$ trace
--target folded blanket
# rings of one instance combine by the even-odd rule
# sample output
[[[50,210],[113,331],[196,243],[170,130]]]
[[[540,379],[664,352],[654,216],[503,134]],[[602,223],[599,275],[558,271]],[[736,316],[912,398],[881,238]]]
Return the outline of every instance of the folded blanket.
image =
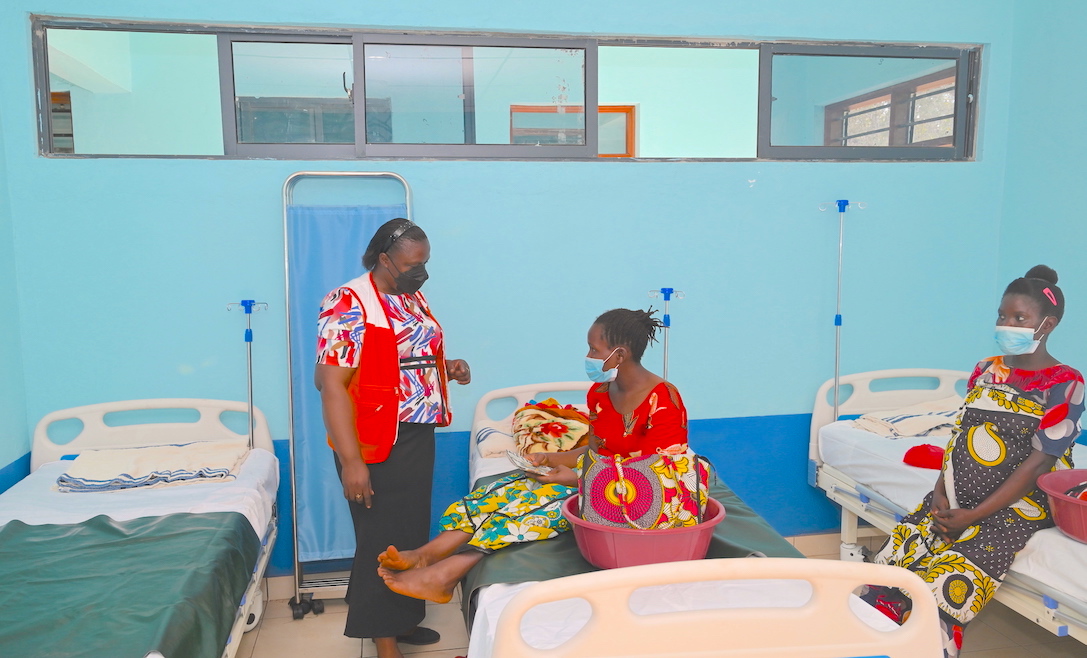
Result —
[[[898,438],[908,436],[949,436],[963,399],[955,395],[946,398],[917,404],[897,411],[874,414],[866,414],[853,421],[853,427],[892,438]]]
[[[587,444],[588,418],[570,404],[561,408],[555,399],[549,398],[541,402],[531,401],[515,413],[513,423],[513,436],[520,454],[567,451]]]
[[[102,492],[144,487],[158,487],[181,484],[234,479],[240,466],[249,452],[245,442],[195,442],[188,444],[121,449],[87,450],[78,455],[66,472],[57,479],[57,487],[62,492]]]

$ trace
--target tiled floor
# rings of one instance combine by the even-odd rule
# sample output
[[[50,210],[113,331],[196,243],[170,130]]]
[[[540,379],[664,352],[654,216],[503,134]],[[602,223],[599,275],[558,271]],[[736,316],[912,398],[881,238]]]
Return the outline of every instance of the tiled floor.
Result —
[[[269,601],[262,623],[243,637],[237,658],[295,658],[299,656],[318,656],[324,658],[369,658],[377,655],[372,642],[346,638],[342,635],[346,614],[346,605],[340,600],[326,600],[324,615],[307,615],[301,620],[293,620],[286,600]],[[1000,603],[994,602],[981,612],[967,630],[961,657],[967,658],[1087,658],[1087,646],[1071,638],[1059,638],[1030,622]],[[424,625],[440,632],[443,640],[438,644],[424,647],[401,646],[402,652],[423,658],[452,658],[466,654],[468,641],[458,598],[446,605],[428,604]],[[838,559],[838,535],[818,535],[790,538],[791,542],[810,559]],[[880,541],[874,539],[869,542],[874,545]]]

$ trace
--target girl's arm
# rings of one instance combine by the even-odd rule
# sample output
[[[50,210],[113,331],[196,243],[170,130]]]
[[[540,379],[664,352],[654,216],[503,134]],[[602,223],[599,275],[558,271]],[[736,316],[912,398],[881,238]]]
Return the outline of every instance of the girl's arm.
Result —
[[[1035,449],[1028,458],[1018,466],[1004,483],[978,506],[972,509],[958,508],[934,512],[934,522],[938,530],[944,534],[946,539],[956,539],[964,530],[990,515],[1010,506],[1031,491],[1036,488],[1036,481],[1039,476],[1051,470],[1058,458]]]

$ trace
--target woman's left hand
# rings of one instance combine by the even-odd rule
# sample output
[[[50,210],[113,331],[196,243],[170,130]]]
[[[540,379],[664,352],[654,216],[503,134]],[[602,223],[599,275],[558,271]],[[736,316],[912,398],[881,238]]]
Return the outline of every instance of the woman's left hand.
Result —
[[[934,525],[937,530],[948,543],[956,541],[963,532],[979,520],[975,510],[959,508],[940,510],[933,517]]]
[[[447,376],[451,379],[456,381],[460,384],[464,385],[470,383],[471,379],[471,373],[470,368],[466,361],[462,359],[446,360]]]

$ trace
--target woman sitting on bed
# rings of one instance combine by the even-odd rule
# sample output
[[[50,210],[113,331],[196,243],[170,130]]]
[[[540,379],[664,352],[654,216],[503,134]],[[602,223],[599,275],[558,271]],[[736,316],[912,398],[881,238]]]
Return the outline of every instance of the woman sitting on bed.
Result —
[[[904,518],[872,561],[909,568],[928,582],[937,600],[948,639],[946,654],[954,656],[961,645],[961,630],[994,595],[1016,555],[1036,531],[1053,526],[1046,495],[1036,488],[1037,477],[1051,470],[1072,468],[1072,447],[1080,432],[1079,421],[1084,405],[1084,379],[1078,371],[1061,363],[1047,352],[1047,339],[1064,314],[1064,299],[1053,270],[1039,264],[1007,287],[999,307],[996,340],[1004,355],[985,359],[975,367],[935,488],[915,512]],[[877,590],[867,596],[890,617],[901,619],[910,605],[897,591]]]
[[[564,453],[535,453],[527,456],[537,464],[554,468],[548,475],[516,473],[479,488],[449,507],[441,521],[444,531],[419,549],[401,551],[392,546],[379,556],[379,573],[390,589],[404,595],[443,603],[450,600],[456,583],[486,555],[512,544],[547,539],[570,529],[559,508],[564,500],[577,492],[579,458],[589,447],[604,455],[638,456],[688,441],[686,412],[677,389],[641,365],[640,358],[662,324],[650,311],[615,309],[602,314],[589,329],[586,371],[595,384],[586,395],[590,421],[589,446]]]

